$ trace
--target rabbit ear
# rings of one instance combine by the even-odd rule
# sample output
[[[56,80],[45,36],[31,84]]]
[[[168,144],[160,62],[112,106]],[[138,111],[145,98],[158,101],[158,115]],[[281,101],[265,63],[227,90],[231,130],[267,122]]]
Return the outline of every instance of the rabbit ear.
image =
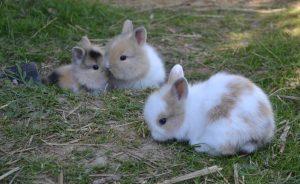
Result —
[[[84,58],[85,53],[84,49],[83,49],[79,47],[73,47],[72,50],[72,59],[73,63],[78,64],[80,64]]]
[[[182,101],[180,100],[186,99],[186,98],[188,94],[188,85],[187,80],[183,77],[176,80],[176,82],[172,85],[171,90],[171,92],[172,96],[176,98],[178,101]]]
[[[124,23],[123,25],[122,32],[122,33],[131,32],[133,31],[133,25],[132,21],[127,19]]]
[[[168,83],[171,84],[177,80],[177,79],[185,77],[184,76],[184,72],[182,66],[180,64],[176,64],[171,70],[169,76]]]
[[[138,45],[144,45],[142,44],[146,43],[147,37],[147,32],[145,28],[143,27],[138,27],[140,28],[136,28],[134,31],[134,38],[136,41]]]
[[[83,36],[80,42],[80,45],[84,47],[87,47],[91,45],[91,43],[87,36]]]

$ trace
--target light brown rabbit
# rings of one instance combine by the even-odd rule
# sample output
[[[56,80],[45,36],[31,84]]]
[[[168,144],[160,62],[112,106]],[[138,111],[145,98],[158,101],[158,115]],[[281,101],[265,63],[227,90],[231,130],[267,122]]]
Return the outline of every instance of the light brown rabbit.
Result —
[[[152,88],[159,87],[165,80],[165,70],[164,65],[156,50],[153,47],[146,43],[147,37],[147,32],[145,28],[141,27],[133,29],[133,25],[130,20],[126,20],[123,26],[122,33],[114,38],[108,43],[106,47],[103,65],[108,73],[109,79],[109,88],[124,88],[137,89]]]

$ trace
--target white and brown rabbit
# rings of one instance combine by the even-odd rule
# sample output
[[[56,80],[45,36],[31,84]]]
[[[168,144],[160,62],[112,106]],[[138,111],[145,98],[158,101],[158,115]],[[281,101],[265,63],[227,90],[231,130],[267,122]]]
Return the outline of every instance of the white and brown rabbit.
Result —
[[[238,153],[250,153],[269,142],[273,138],[275,126],[274,119],[271,105],[266,94],[257,86],[249,80],[241,76],[229,74],[223,72],[215,74],[206,81],[190,85],[184,77],[183,68],[179,65],[175,65],[171,70],[168,82],[157,91],[150,95],[147,100],[144,109],[144,116],[152,135],[155,140],[164,141],[171,139],[184,140],[195,146],[195,150],[199,152],[204,152],[213,155],[232,155]]]
[[[43,79],[43,83],[48,84],[57,84],[60,88],[72,90],[75,93],[79,92],[80,88],[90,92],[97,93],[104,90],[106,86],[107,82],[107,78],[104,71],[102,70],[101,65],[103,58],[103,52],[101,48],[93,44],[89,41],[88,37],[84,36],[79,43],[79,46],[73,47],[72,50],[72,63],[68,65],[62,66],[54,70],[47,78]]]
[[[145,27],[140,27],[133,30],[133,24],[129,19],[124,22],[122,33],[114,38],[108,43],[106,47],[103,65],[108,72],[109,80],[109,88],[120,88],[137,89],[154,88],[158,87],[165,82],[165,69],[162,60],[157,52],[153,47],[146,43],[147,37],[147,33]]]

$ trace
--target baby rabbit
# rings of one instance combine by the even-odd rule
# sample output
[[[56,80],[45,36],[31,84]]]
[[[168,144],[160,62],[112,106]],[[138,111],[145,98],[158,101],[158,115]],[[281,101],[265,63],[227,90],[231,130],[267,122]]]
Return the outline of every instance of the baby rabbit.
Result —
[[[56,84],[60,87],[64,89],[69,89],[76,93],[81,89],[95,93],[99,92],[105,89],[107,83],[107,79],[104,72],[101,69],[100,65],[102,61],[103,57],[103,51],[97,46],[92,44],[85,35],[79,43],[80,47],[77,46],[72,48],[72,63],[58,68],[53,71],[47,78],[43,80],[43,83],[48,84]]]
[[[144,27],[140,27],[133,30],[133,24],[129,19],[124,22],[122,33],[114,38],[107,44],[105,52],[104,61],[104,67],[108,73],[109,79],[109,88],[120,88],[139,89],[152,88],[159,87],[165,80],[165,70],[164,65],[156,50],[153,47],[146,43],[147,35],[146,29]]]
[[[181,65],[175,65],[172,69],[167,83],[157,91],[150,95],[147,100],[144,109],[144,116],[150,130],[153,138],[159,141],[165,141],[170,139],[185,140],[195,147],[196,152],[204,152],[213,155],[232,155],[238,153],[250,153],[269,142],[274,134],[275,124],[271,105],[266,94],[257,86],[249,80],[241,76],[229,74],[223,72],[215,74],[206,81],[190,85],[185,78]]]

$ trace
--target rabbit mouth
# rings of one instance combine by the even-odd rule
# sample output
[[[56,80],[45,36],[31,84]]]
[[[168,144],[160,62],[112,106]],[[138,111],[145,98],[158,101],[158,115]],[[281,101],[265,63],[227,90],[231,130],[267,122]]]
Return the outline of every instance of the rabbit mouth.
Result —
[[[115,78],[113,74],[109,69],[105,69],[104,72],[105,72],[107,77],[110,78]]]
[[[114,73],[112,71],[108,70],[106,72],[107,77],[111,80],[123,81],[127,81],[125,79],[118,76],[119,75],[114,75]]]
[[[110,69],[105,69],[105,72],[108,78],[113,79],[117,79],[119,78],[115,75],[114,74],[112,70]]]
[[[169,138],[168,138],[164,135],[160,133],[156,132],[152,132],[151,134],[154,140],[161,142],[163,142],[169,140]]]

